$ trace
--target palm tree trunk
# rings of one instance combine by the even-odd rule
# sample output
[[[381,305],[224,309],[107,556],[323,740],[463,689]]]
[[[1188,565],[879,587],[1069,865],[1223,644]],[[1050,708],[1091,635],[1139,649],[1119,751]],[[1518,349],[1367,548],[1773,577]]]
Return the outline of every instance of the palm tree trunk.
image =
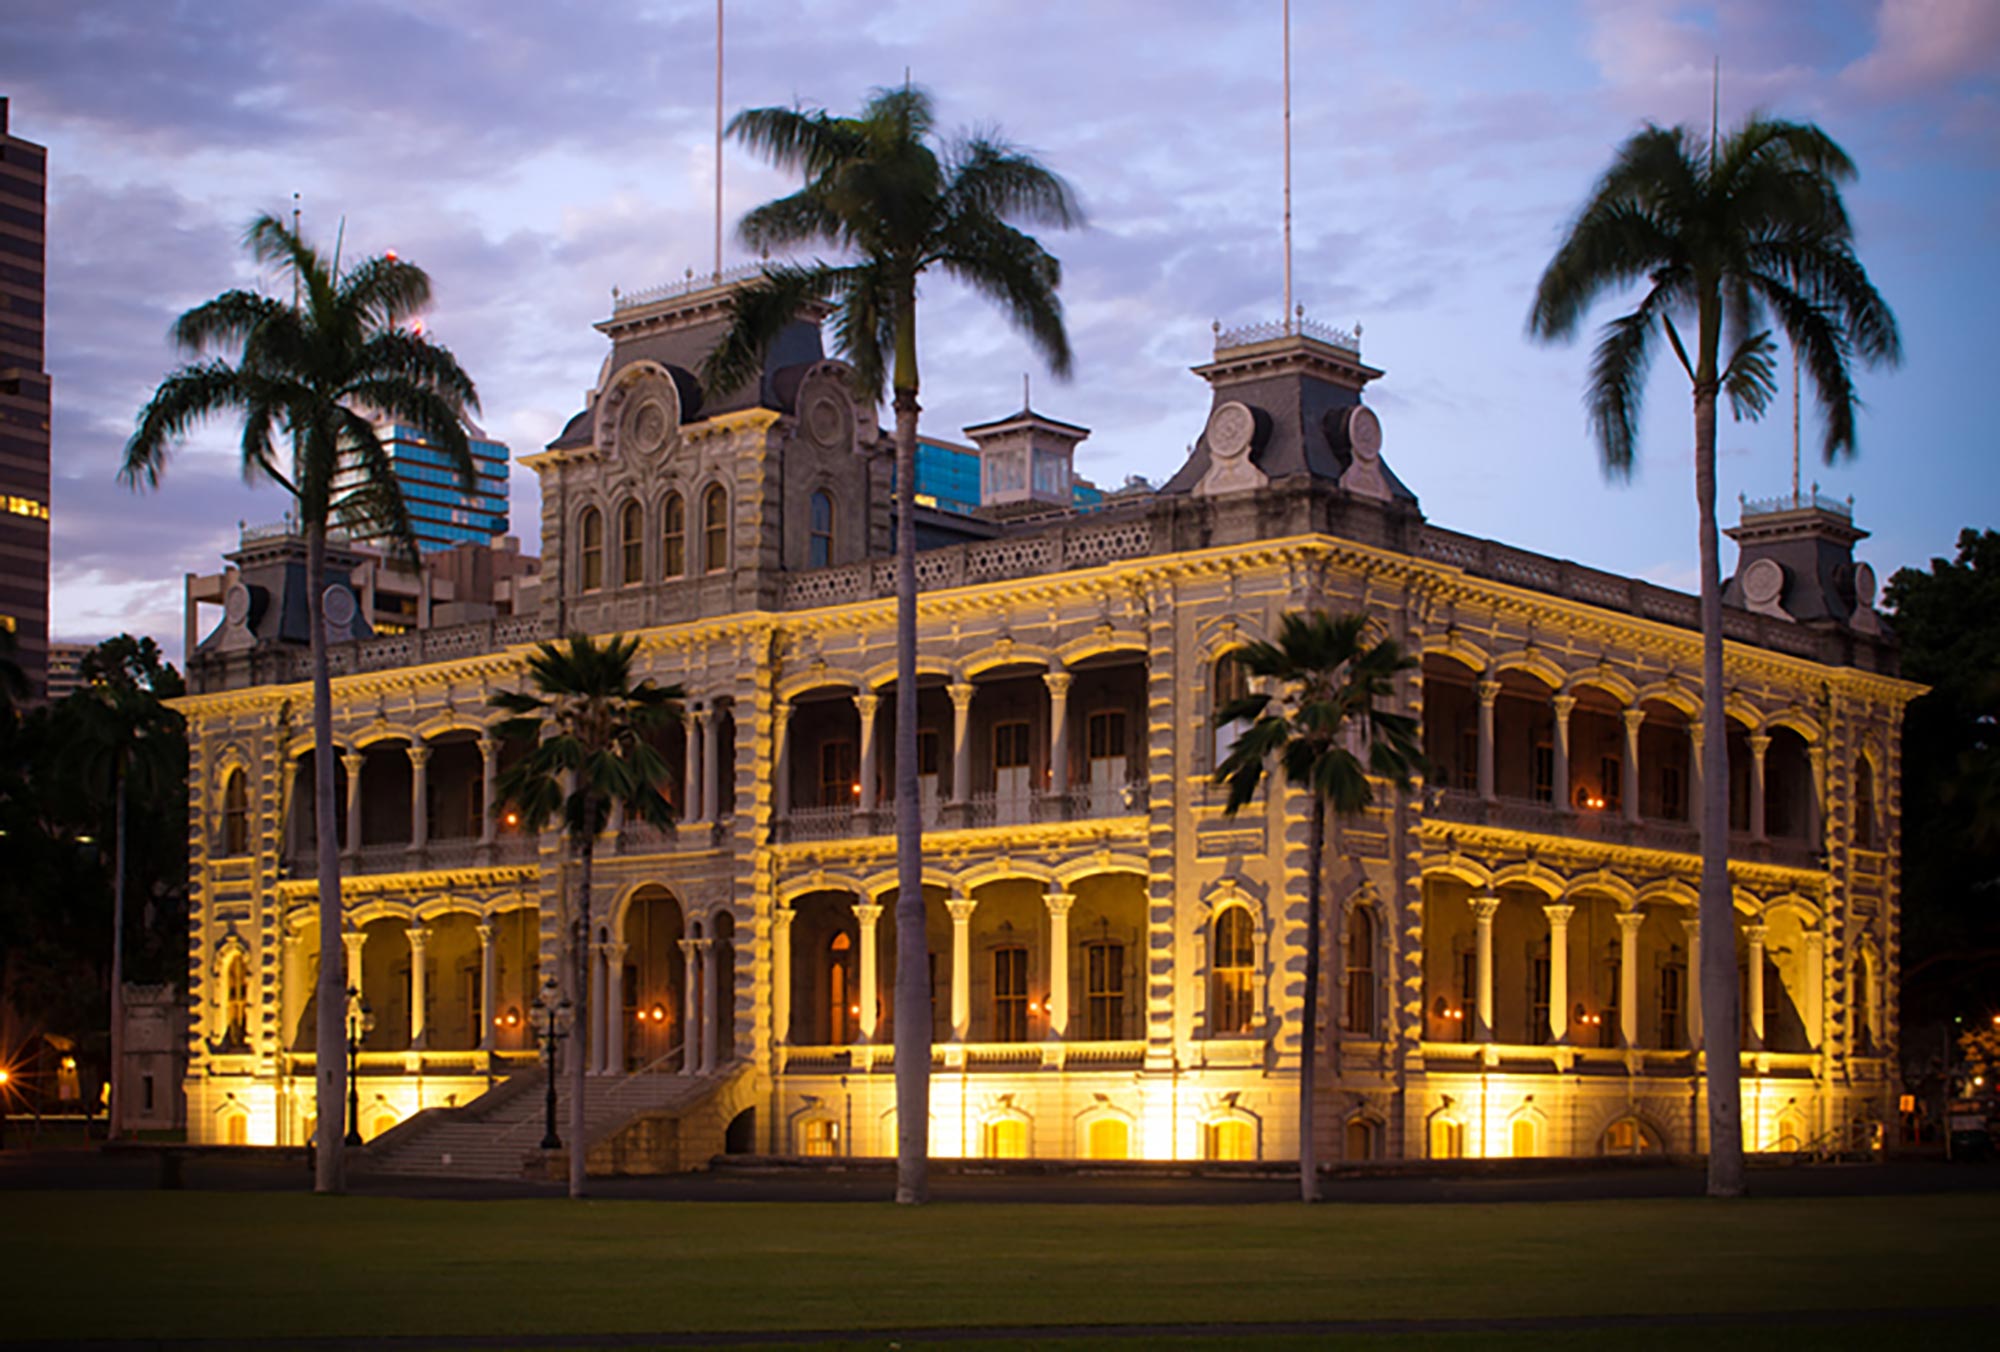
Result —
[[[116,1142],[120,1137],[120,1117],[122,1106],[122,1063],[124,1028],[123,991],[123,964],[127,835],[126,786],[127,777],[126,750],[121,746],[114,759],[114,914],[111,968],[109,1097],[107,1139]]]
[[[1730,782],[1724,684],[1715,467],[1717,385],[1712,357],[1705,357],[1695,387],[1695,452],[1698,510],[1703,689],[1702,797],[1700,827],[1702,870],[1698,905],[1700,994],[1709,1125],[1708,1194],[1717,1197],[1741,1196],[1745,1188],[1741,1114],[1734,906],[1728,868]],[[1703,353],[1713,353],[1716,344],[1705,330]]]
[[[323,520],[307,525],[307,602],[312,680],[315,789],[315,832],[320,942],[318,975],[315,1056],[316,1126],[315,1191],[334,1194],[344,1190],[345,1174],[343,1113],[347,1089],[343,1040],[348,980],[335,805],[334,751],[329,661],[322,602],[325,574],[326,530]],[[359,803],[350,803],[347,810],[358,813]],[[361,973],[351,974],[358,988]]]
[[[895,812],[898,870],[896,918],[897,956],[893,1033],[898,1135],[897,1203],[918,1204],[927,1201],[931,1008],[922,870],[922,839],[917,758],[918,697],[916,664],[917,592],[915,571],[914,482],[919,409],[915,351],[914,292],[906,300],[899,323],[895,378],[897,533],[897,684],[895,762]]]
[[[1302,1016],[1301,1021],[1298,1122],[1301,1201],[1311,1203],[1320,1200],[1315,1141],[1315,1107],[1317,1035],[1319,1008],[1321,921],[1326,805],[1323,795],[1314,790],[1309,821],[1307,879],[1308,906]]]
[[[585,1196],[587,1157],[585,1094],[591,1011],[589,977],[594,829],[589,803],[585,805],[585,832],[578,846],[579,863],[577,917],[574,944],[575,996],[571,1035],[568,1179],[568,1194],[572,1199]]]

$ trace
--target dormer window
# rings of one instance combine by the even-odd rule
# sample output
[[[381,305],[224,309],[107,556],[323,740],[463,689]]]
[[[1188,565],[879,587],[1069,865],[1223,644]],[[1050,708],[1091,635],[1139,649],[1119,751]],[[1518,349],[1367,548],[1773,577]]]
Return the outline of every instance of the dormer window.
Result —
[[[723,571],[728,567],[728,497],[725,489],[720,484],[709,487],[703,498],[703,557],[704,571],[711,573]]]
[[[580,545],[579,557],[580,590],[587,592],[601,589],[604,581],[604,526],[602,513],[594,507],[585,509],[580,519],[579,528]]]
[[[817,490],[811,496],[809,514],[810,519],[809,568],[823,568],[831,565],[833,549],[833,505],[830,495],[824,490]]]

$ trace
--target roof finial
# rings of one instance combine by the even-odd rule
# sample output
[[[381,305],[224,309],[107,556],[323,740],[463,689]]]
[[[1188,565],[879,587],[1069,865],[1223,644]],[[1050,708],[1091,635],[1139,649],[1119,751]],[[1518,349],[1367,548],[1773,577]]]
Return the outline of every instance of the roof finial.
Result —
[[[1030,384],[1030,372],[1023,371],[1023,412],[1031,411]]]

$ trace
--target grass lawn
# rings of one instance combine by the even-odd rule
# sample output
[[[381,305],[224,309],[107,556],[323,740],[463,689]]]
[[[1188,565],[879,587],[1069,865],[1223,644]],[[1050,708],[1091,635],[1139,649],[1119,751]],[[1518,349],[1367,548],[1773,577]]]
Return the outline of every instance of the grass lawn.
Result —
[[[1990,1258],[2000,1240],[2000,1211],[1991,1195],[1713,1202],[1650,1200],[1508,1205],[1122,1206],[763,1204],[526,1201],[464,1202],[274,1194],[72,1192],[0,1194],[0,1269],[22,1299],[9,1301],[8,1337],[625,1334],[651,1332],[1563,1316],[1958,1307],[1991,1301]],[[1771,1346],[1772,1329],[1690,1330],[1657,1344],[1628,1329],[1610,1334],[1630,1346]],[[1606,1331],[1544,1331],[1470,1338],[1479,1347],[1601,1346]],[[1812,1331],[1818,1347],[1894,1336],[1879,1320]],[[1020,1346],[1139,1347],[1132,1339],[1027,1340]],[[1258,1346],[1315,1346],[1324,1340],[1272,1338]]]

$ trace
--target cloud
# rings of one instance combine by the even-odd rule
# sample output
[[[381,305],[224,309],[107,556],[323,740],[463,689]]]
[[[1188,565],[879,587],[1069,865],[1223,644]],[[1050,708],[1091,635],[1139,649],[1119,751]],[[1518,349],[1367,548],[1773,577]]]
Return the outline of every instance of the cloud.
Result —
[[[1923,97],[1970,80],[1991,86],[2000,70],[2000,7],[1987,0],[1884,0],[1876,14],[1876,47],[1841,73],[1843,83],[1876,99]]]

